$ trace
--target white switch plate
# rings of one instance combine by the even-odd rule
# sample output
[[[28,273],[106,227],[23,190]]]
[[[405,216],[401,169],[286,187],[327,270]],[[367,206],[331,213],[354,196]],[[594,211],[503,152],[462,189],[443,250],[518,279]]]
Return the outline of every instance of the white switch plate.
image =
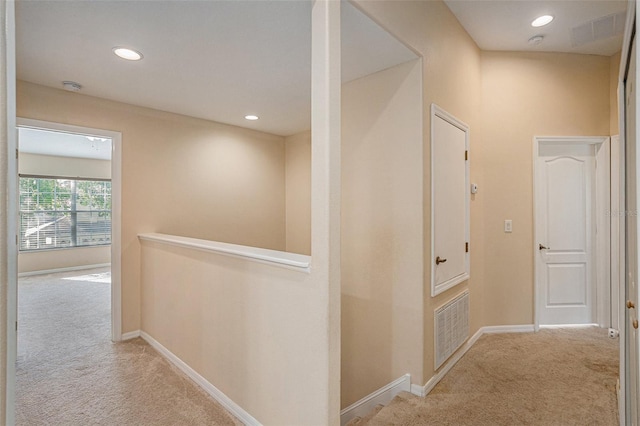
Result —
[[[504,232],[507,233],[511,233],[512,231],[512,220],[505,220],[504,223]]]

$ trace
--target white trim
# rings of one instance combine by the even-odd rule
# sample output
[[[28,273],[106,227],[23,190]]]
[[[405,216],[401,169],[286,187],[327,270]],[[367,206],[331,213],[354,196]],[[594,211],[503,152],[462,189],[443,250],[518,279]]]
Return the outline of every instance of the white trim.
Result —
[[[434,118],[438,117],[461,130],[465,133],[465,149],[470,156],[470,129],[468,125],[444,110],[434,103],[431,104],[430,123],[431,157],[431,201],[431,253],[435,253],[435,212],[434,207],[435,203],[434,172],[433,162],[434,162]],[[439,285],[436,285],[435,268],[431,265],[431,296],[434,297],[470,278],[470,251],[465,253],[465,269],[464,273],[458,275]],[[465,161],[465,241],[470,244],[470,170],[470,161]]]
[[[632,45],[632,40],[635,35],[636,19],[636,1],[627,1],[627,13],[619,69],[617,93],[619,133],[620,137],[620,172],[619,205],[620,211],[626,211],[626,151],[625,147],[626,123],[626,84]],[[618,312],[619,346],[620,359],[619,366],[619,418],[620,426],[633,422],[627,415],[627,390],[630,372],[627,368],[627,331],[625,302],[626,296],[626,233],[626,221],[620,219],[619,224],[619,290],[619,308]],[[634,76],[634,81],[638,80]]]
[[[190,378],[206,392],[223,406],[227,410],[246,425],[262,425],[258,421],[222,392],[193,369],[187,364],[144,331],[140,331],[140,336],[170,362]]]
[[[481,328],[483,334],[491,334],[514,333],[530,333],[535,332],[535,328],[533,324],[526,324],[522,325],[513,325],[491,326],[486,326]]]
[[[139,330],[134,330],[136,331],[127,332],[122,334],[121,337],[121,341],[124,341],[133,339],[137,338],[141,336],[141,331]]]
[[[411,384],[411,393],[418,396],[423,397],[430,393],[433,389],[477,341],[482,335],[487,334],[518,333],[534,332],[534,324],[529,324],[525,325],[516,325],[490,326],[482,327],[452,356],[449,359],[427,382],[424,386]]]
[[[179,236],[156,233],[146,233],[137,235],[141,241],[148,241],[157,242],[169,245],[192,249],[235,257],[248,259],[276,266],[284,267],[300,271],[309,272],[310,268],[311,257],[309,256],[279,251],[246,246]]]
[[[341,426],[345,425],[350,421],[358,417],[363,417],[370,413],[377,405],[386,405],[399,393],[403,391],[407,392],[411,392],[411,382],[409,373],[405,375],[384,386],[347,407],[340,412]]]
[[[540,325],[540,329],[555,329],[570,328],[574,328],[578,329],[583,328],[600,327],[600,325],[596,323],[591,323],[589,324],[572,324],[544,325]]]
[[[620,274],[620,246],[621,242],[620,233],[621,212],[625,209],[620,207],[620,193],[621,149],[620,145],[621,140],[619,135],[613,135],[611,138],[610,158],[611,156],[611,189],[610,194],[611,198],[610,219],[610,279],[611,283],[610,296],[610,328],[617,330],[619,329],[619,294],[621,287],[621,278],[625,276]]]
[[[96,136],[111,139],[112,143],[111,170],[112,197],[111,218],[112,226],[111,249],[111,337],[113,341],[120,341],[122,337],[121,276],[121,225],[122,161],[122,136],[120,132],[65,124],[25,118],[17,118],[17,125],[21,127],[92,136]]]
[[[100,264],[96,264],[68,267],[43,270],[24,272],[18,274],[18,277],[24,277],[42,275],[56,273],[76,271],[91,269],[106,267],[108,267],[112,264],[108,263],[104,263]]]
[[[611,136],[604,143],[596,145],[595,160],[595,184],[594,188],[595,200],[595,215],[594,219],[596,224],[595,247],[595,276],[596,282],[594,306],[595,315],[594,322],[598,323],[600,327],[607,328],[612,327],[611,316],[611,290],[612,286],[611,275],[611,213],[612,208],[611,199],[612,170],[611,165]]]
[[[5,393],[5,424],[10,425],[15,424],[15,385],[17,350],[17,256],[18,249],[15,238],[18,234],[18,162],[15,154],[17,147],[16,112],[16,94],[15,1],[6,1],[2,3],[4,10],[3,34],[1,43],[0,51],[4,50],[4,57],[2,61],[5,69],[0,71],[5,76],[2,84],[6,90],[6,128],[0,131],[6,132],[7,141],[5,154],[7,159],[6,191],[5,195],[6,205],[6,241],[4,241],[6,252],[6,302],[6,330],[6,365],[4,366],[6,374]]]
[[[538,208],[537,203],[537,181],[538,175],[536,166],[539,155],[539,146],[545,144],[580,144],[597,145],[608,144],[610,136],[533,136],[533,156],[532,154],[533,183],[532,187],[533,191],[533,263],[534,305],[534,328],[537,332],[540,328],[540,305],[539,301],[540,293],[538,286],[538,269],[539,255],[538,242],[537,212]],[[593,281],[596,286],[593,290],[592,305],[592,309],[596,317],[598,316],[598,311],[597,307],[600,302],[598,296],[599,283],[597,281],[597,274],[594,274]],[[595,264],[601,255],[595,247],[593,258]],[[605,209],[611,210],[610,198],[609,203],[605,207]],[[602,206],[596,205],[596,213]],[[595,195],[596,189],[594,184],[593,191]],[[596,320],[599,321],[599,318],[591,318]],[[593,221],[598,220],[594,216]],[[609,258],[608,252],[605,257]],[[594,234],[594,244],[596,242]]]

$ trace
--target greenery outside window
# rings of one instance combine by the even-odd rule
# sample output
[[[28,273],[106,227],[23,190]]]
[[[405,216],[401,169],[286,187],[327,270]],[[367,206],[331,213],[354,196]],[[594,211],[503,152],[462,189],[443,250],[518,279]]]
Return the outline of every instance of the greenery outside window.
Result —
[[[111,182],[107,180],[83,180],[53,177],[25,176],[21,175],[19,180],[20,204],[20,251],[106,245],[111,244]]]

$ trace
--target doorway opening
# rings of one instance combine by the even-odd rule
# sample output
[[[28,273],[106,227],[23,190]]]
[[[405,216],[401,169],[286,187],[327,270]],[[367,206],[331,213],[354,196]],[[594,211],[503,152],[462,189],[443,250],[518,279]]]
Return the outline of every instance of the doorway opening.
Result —
[[[8,302],[16,316],[16,338],[8,341],[9,350],[17,355],[17,365],[8,365],[10,375],[15,377],[16,369],[28,369],[29,376],[21,372],[20,390],[29,395],[29,378],[55,370],[55,362],[77,358],[95,341],[121,341],[121,284],[120,280],[121,178],[121,135],[117,132],[18,118],[17,170],[15,178],[17,215],[16,267],[20,278],[10,293],[17,296]],[[7,392],[15,392],[12,381]],[[39,362],[43,356],[50,361]]]
[[[110,338],[114,341],[121,341],[120,229],[121,224],[121,133],[111,131],[19,118],[17,122],[18,128],[18,174],[16,178],[18,215],[18,270],[20,276],[32,276],[43,273],[66,272],[91,268],[109,268],[111,279],[110,292]]]
[[[610,137],[535,137],[534,142],[534,253],[535,324],[536,330],[541,326],[595,324],[605,328],[613,328],[616,322],[612,320],[613,305],[618,302],[612,295],[611,264],[611,193],[616,191],[611,188],[611,175],[617,173],[615,162],[611,163]]]

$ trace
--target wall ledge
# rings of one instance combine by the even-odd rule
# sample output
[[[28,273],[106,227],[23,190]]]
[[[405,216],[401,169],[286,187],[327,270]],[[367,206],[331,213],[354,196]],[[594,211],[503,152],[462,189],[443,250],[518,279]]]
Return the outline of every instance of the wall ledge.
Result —
[[[311,257],[304,255],[254,247],[226,243],[172,235],[156,233],[144,233],[137,236],[142,241],[150,241],[175,246],[241,258],[308,273],[310,270]]]

